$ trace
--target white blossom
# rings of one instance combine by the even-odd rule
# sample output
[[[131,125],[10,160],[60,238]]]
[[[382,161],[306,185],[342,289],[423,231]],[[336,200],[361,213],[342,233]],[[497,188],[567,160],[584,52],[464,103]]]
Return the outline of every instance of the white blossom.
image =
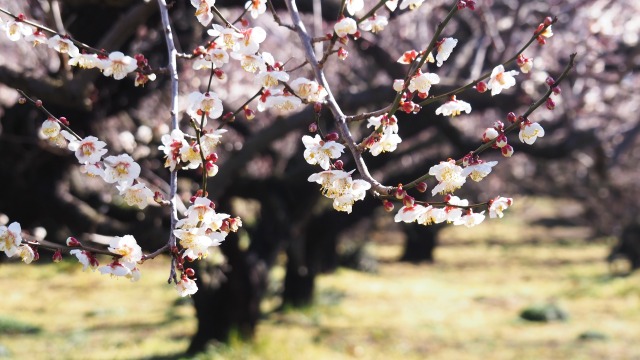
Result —
[[[345,17],[338,21],[334,26],[335,33],[341,38],[346,36],[355,34],[358,30],[357,29],[357,24],[354,19],[349,17]]]
[[[437,66],[440,67],[449,57],[457,44],[458,40],[454,38],[445,38],[441,44],[437,48],[438,52],[436,56]]]
[[[445,103],[436,109],[435,113],[436,115],[451,116],[455,116],[459,115],[463,111],[469,114],[471,110],[471,105],[464,101],[455,99],[454,95],[453,99]]]
[[[511,71],[505,71],[503,65],[497,65],[493,70],[491,74],[490,79],[487,84],[487,88],[491,90],[491,95],[493,96],[499,94],[503,89],[507,89],[515,85],[516,83],[514,76],[518,74],[518,71],[513,70]]]
[[[535,122],[523,121],[520,126],[519,138],[521,142],[526,143],[530,145],[534,143],[538,137],[542,137],[546,134],[543,128],[539,123]]]
[[[439,182],[432,190],[432,195],[439,193],[445,194],[446,193],[450,193],[461,187],[466,182],[466,178],[462,175],[463,169],[454,163],[456,162],[452,160],[450,161],[441,161],[440,164],[432,166],[429,171],[429,174],[434,176]]]

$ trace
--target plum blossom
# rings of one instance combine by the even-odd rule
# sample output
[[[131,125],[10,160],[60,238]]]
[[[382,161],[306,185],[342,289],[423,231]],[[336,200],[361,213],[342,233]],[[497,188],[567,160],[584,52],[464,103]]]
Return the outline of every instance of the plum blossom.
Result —
[[[367,128],[372,127],[376,129],[381,126],[385,126],[385,127],[390,129],[394,133],[398,133],[399,129],[397,122],[397,119],[394,114],[390,119],[386,114],[382,114],[384,115],[370,117],[367,121]]]
[[[123,79],[130,73],[137,69],[137,61],[133,58],[122,53],[123,52],[115,51],[110,53],[108,58],[102,61],[101,67],[105,76],[113,76],[114,79],[119,80]]]
[[[207,31],[208,35],[213,37],[217,37],[215,41],[217,47],[229,50],[234,50],[239,39],[244,36],[231,28],[227,28],[217,24],[212,24],[212,28]]]
[[[140,165],[135,162],[128,154],[123,154],[116,156],[110,156],[104,159],[105,168],[104,171],[104,180],[108,183],[113,183],[117,182],[122,186],[130,186],[139,175],[141,170]]]
[[[385,2],[386,7],[392,12],[396,9],[398,4],[398,0],[389,0]]]
[[[353,15],[357,12],[363,9],[364,5],[364,1],[362,0],[346,0],[346,8],[347,12],[351,15]]]
[[[207,26],[213,18],[213,14],[211,11],[211,7],[213,7],[215,3],[215,0],[191,0],[191,3],[196,9],[195,15],[198,20],[203,26]]]
[[[271,70],[273,71],[266,70],[268,71],[262,71],[258,73],[254,79],[254,83],[263,87],[267,88],[271,88],[275,87],[279,85],[280,81],[285,82],[289,80],[289,74],[284,71],[279,71]]]
[[[61,127],[58,121],[54,119],[50,118],[45,120],[41,126],[39,134],[41,139],[49,139],[57,137],[60,133]]]
[[[288,112],[294,110],[299,107],[302,103],[301,99],[289,93],[285,93],[281,90],[277,89],[273,89],[270,91],[266,91],[260,99],[257,108],[261,112],[266,110],[270,108],[273,108],[282,112]]]
[[[305,100],[309,102],[324,102],[324,98],[328,95],[327,91],[320,85],[315,81],[302,77],[300,77],[290,82],[290,86],[298,96]]]
[[[459,115],[463,111],[469,114],[471,110],[471,105],[463,100],[457,100],[454,95],[451,100],[445,103],[436,109],[435,114],[437,115],[450,116],[454,117]]]
[[[430,205],[425,208],[425,211],[420,214],[416,220],[416,222],[422,225],[426,225],[437,224],[441,223],[447,220],[447,212],[442,208],[436,208]]]
[[[76,66],[83,69],[90,69],[102,66],[102,60],[100,60],[96,54],[80,53],[76,55],[71,57],[67,63],[71,66]]]
[[[462,173],[464,177],[468,176],[474,181],[479,182],[485,177],[492,171],[492,167],[496,165],[499,162],[495,161],[486,162],[478,161],[480,162],[465,167]]]
[[[408,207],[406,206],[401,207],[394,217],[394,222],[401,222],[410,223],[416,221],[427,209],[426,207],[418,204]]]
[[[195,294],[197,292],[198,288],[195,282],[187,277],[186,276],[182,276],[181,280],[177,283],[175,288],[180,296],[184,297]]]
[[[107,153],[107,150],[105,149],[106,143],[93,136],[89,136],[81,140],[78,140],[74,138],[71,139],[68,145],[68,149],[75,152],[75,155],[80,163],[81,164],[93,164],[97,162],[101,159],[103,155]]]
[[[490,79],[487,84],[487,88],[491,90],[491,95],[493,96],[499,94],[503,89],[507,89],[515,85],[516,83],[514,76],[518,74],[518,71],[512,70],[506,72],[503,65],[497,65],[493,70],[491,74]]]
[[[436,56],[437,66],[440,67],[449,57],[457,44],[458,40],[454,38],[445,38],[437,47],[438,52]]]
[[[196,142],[192,142],[189,146],[183,146],[180,150],[180,158],[183,163],[186,163],[183,165],[183,169],[195,169],[199,167],[202,163],[202,158],[200,152],[200,147]]]
[[[29,264],[34,260],[36,255],[33,248],[27,244],[23,244],[18,247],[18,249],[16,253],[21,259],[25,264]]]
[[[366,19],[360,23],[360,29],[366,31],[370,31],[373,33],[378,33],[382,31],[388,25],[388,21],[387,17],[375,15]]]
[[[102,274],[109,274],[113,276],[127,276],[131,274],[131,270],[126,266],[125,266],[117,260],[116,260],[111,263],[107,265],[99,266],[98,271]]]
[[[419,7],[421,6],[424,1],[425,0],[402,0],[402,1],[399,6],[399,9],[402,10],[406,9],[408,7],[412,10],[414,10]]]
[[[214,92],[201,93],[196,91],[188,95],[188,105],[186,111],[191,117],[199,122],[204,114],[204,121],[203,126],[206,126],[207,122],[207,118],[212,119],[218,118],[222,115],[223,109],[222,101],[219,99],[218,95]]]
[[[448,195],[447,205],[444,207],[445,217],[445,221],[451,223],[457,220],[462,216],[463,210],[461,207],[467,207],[469,204],[468,200],[464,199],[460,199],[458,196]]]
[[[251,16],[255,19],[260,15],[264,13],[265,13],[267,7],[266,4],[266,0],[250,0],[245,3],[245,8],[249,11]]]
[[[503,211],[505,210],[513,204],[513,198],[497,197],[490,201],[489,214],[490,218],[497,218],[495,217],[501,218],[504,216]]]
[[[403,64],[409,64],[416,60],[418,57],[419,53],[415,50],[410,50],[405,52],[404,52],[402,56],[397,60],[398,63]]]
[[[193,63],[192,68],[195,70],[199,70],[203,69],[208,70],[218,68],[229,62],[229,55],[226,50],[221,48],[213,47],[208,49],[205,54],[199,56]]]
[[[0,226],[0,251],[4,251],[7,257],[12,257],[18,252],[18,248],[22,242],[21,231],[21,227],[18,222],[14,222],[7,226]]]
[[[534,143],[538,137],[543,137],[545,134],[543,127],[539,123],[535,122],[531,122],[527,120],[521,123],[520,127],[519,138],[521,142],[526,143],[530,145]]]
[[[461,187],[466,182],[466,178],[463,175],[463,170],[460,166],[456,165],[454,159],[449,161],[441,161],[440,164],[432,166],[429,171],[429,174],[435,177],[439,182],[432,190],[432,195],[439,193],[445,194],[446,193],[450,193]]]
[[[243,69],[244,70],[250,73],[255,73],[259,71],[263,71],[266,70],[265,60],[263,59],[264,53],[261,55],[254,54],[256,55],[245,55],[233,52],[229,55],[233,58],[240,61],[240,64]]]
[[[184,137],[185,134],[179,129],[174,129],[170,134],[166,134],[161,137],[161,141],[163,145],[159,146],[159,150],[163,151],[166,158],[165,163],[165,167],[169,167],[171,171],[174,171],[181,159],[180,152],[183,146],[189,146]]]
[[[385,127],[382,134],[381,138],[370,147],[370,151],[373,156],[377,156],[383,152],[392,152],[396,150],[397,146],[402,140],[398,134],[394,132],[391,127]]]
[[[117,236],[110,240],[108,250],[113,253],[121,256],[118,261],[119,261],[125,266],[129,269],[134,268],[136,264],[142,260],[142,252],[141,248],[137,243],[135,239],[132,235],[126,235],[122,237]]]
[[[313,165],[317,164],[325,170],[329,169],[331,165],[331,159],[335,159],[340,157],[344,150],[345,146],[334,141],[324,141],[317,133],[313,139],[311,136],[306,135],[302,137],[302,141],[305,147],[304,156],[305,160],[310,164]]]
[[[220,144],[221,140],[223,134],[227,132],[227,129],[216,129],[216,130],[202,134],[201,139],[201,144],[203,153],[205,158],[211,154],[215,152],[216,147]]]
[[[70,254],[75,256],[78,260],[83,266],[83,271],[85,271],[89,268],[94,271],[99,265],[98,261],[92,253],[88,251],[78,249],[70,250]]]
[[[194,227],[187,229],[178,229],[174,230],[174,235],[180,240],[179,243],[184,249],[184,256],[193,259],[197,259],[206,258],[208,254],[208,249],[210,246],[219,245],[220,243],[215,244],[212,238],[208,236],[204,227]]]
[[[335,33],[341,38],[342,38],[348,35],[354,35],[357,31],[357,24],[354,19],[349,17],[345,17],[338,21],[334,26]]]
[[[464,225],[467,227],[472,227],[477,225],[483,222],[485,218],[484,211],[479,213],[475,213],[471,210],[467,210],[469,211],[464,215],[452,222],[455,225]]]
[[[426,97],[428,94],[432,84],[437,84],[441,81],[438,75],[433,73],[422,73],[419,69],[418,73],[411,78],[408,88],[411,92],[417,91],[422,97]]]
[[[56,35],[48,39],[47,43],[49,48],[53,49],[62,54],[67,54],[72,57],[75,57],[81,54],[78,48],[71,40],[67,38],[63,38],[58,35]]]
[[[241,31],[241,37],[235,44],[233,48],[233,52],[245,55],[252,55],[258,52],[260,44],[266,39],[266,31],[260,27],[255,27]]]
[[[25,36],[25,41],[32,43],[34,47],[35,46],[42,44],[46,44],[48,43],[48,39],[46,35],[42,30],[38,29],[36,29],[36,31],[31,34]],[[1,25],[0,29],[2,29]]]
[[[321,191],[323,195],[334,200],[333,205],[336,210],[350,213],[352,210],[352,206],[355,201],[364,199],[366,192],[371,186],[369,183],[363,180],[353,180],[350,174],[354,171],[348,172],[340,170],[328,170],[318,173],[312,174],[308,179],[309,182],[315,182],[321,185]]]
[[[33,33],[33,28],[21,21],[17,20],[12,20],[4,24],[4,29],[7,36],[11,41],[16,41],[20,40],[23,36],[25,37]]]
[[[116,187],[125,201],[129,206],[136,206],[141,209],[146,208],[150,202],[153,202],[154,192],[149,189],[145,184],[141,183],[136,184],[131,186],[123,186],[117,185]]]

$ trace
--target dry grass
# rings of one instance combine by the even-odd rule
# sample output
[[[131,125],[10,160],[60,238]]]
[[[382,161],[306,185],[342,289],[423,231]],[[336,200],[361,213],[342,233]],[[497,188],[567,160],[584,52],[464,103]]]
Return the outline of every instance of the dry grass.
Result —
[[[437,249],[436,265],[415,265],[383,262],[375,275],[345,270],[319,278],[316,307],[273,314],[260,324],[256,341],[251,344],[235,342],[227,346],[212,347],[201,359],[481,359],[640,359],[640,347],[636,346],[640,327],[640,274],[624,278],[609,276],[605,261],[609,245],[602,243],[587,244],[576,238],[584,235],[584,229],[558,228],[550,229],[528,226],[514,216],[505,221],[486,224],[471,232],[448,228],[442,235],[443,246]],[[167,275],[164,260],[144,264],[143,281],[135,284],[81,271],[76,263],[27,267],[21,264],[0,264],[0,279],[4,289],[0,316],[40,327],[40,333],[0,335],[0,343],[15,359],[88,359],[175,358],[185,349],[195,326],[190,305],[176,303],[177,296],[172,288],[163,284]],[[568,322],[532,323],[518,319],[519,312],[530,304],[555,302],[569,312]],[[375,244],[373,250],[379,258],[388,259],[397,255],[400,249],[394,244]],[[596,331],[606,336],[605,340],[582,341],[577,338],[586,331]],[[556,212],[542,201],[536,217],[555,216]]]

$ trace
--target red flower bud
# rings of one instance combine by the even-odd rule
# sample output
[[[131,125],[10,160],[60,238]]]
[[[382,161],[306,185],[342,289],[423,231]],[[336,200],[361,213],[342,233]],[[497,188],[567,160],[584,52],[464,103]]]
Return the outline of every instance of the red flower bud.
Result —
[[[190,278],[195,276],[195,270],[192,268],[188,268],[187,269],[186,268],[184,272],[189,278],[190,276]]]
[[[335,132],[331,132],[325,136],[325,141],[337,141],[339,139],[339,135]]]
[[[317,132],[318,128],[318,126],[316,122],[314,122],[309,125],[308,130],[309,132],[313,133]]]
[[[555,81],[553,77],[549,76],[550,77],[547,77],[545,81],[547,85],[551,86],[552,88],[555,84]]]
[[[81,244],[77,239],[73,237],[68,237],[66,241],[66,245],[69,247],[80,247],[81,245]]]
[[[37,107],[41,107],[43,104],[41,100],[36,100],[35,102],[35,106]]]
[[[516,114],[513,112],[509,112],[507,115],[507,120],[511,123],[515,123],[517,119]]]
[[[543,22],[544,26],[548,26],[552,24],[553,23],[553,19],[550,17],[546,17]]]
[[[419,182],[416,186],[416,190],[422,193],[426,192],[428,187],[427,183],[425,182]]]
[[[344,164],[342,160],[338,160],[334,162],[334,167],[338,170],[343,170]]]
[[[553,87],[552,90],[553,94],[558,95],[561,93],[561,88],[560,88],[557,86]]]
[[[403,199],[403,205],[406,207],[413,207],[414,205],[415,200],[412,196],[406,195],[405,195]]]
[[[476,89],[479,93],[483,93],[487,91],[487,84],[483,81],[481,81],[477,83],[475,87]]]
[[[555,109],[555,102],[550,98],[549,97],[546,101],[546,105],[547,109],[551,110]]]
[[[393,211],[394,207],[393,203],[387,200],[383,200],[383,206],[385,211],[389,212]]]
[[[316,113],[320,113],[322,109],[322,103],[316,102],[314,104],[314,110]]]

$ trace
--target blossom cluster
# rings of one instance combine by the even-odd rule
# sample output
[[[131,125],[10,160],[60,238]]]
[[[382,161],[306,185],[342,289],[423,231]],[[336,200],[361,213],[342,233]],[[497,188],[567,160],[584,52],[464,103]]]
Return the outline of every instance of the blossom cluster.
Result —
[[[128,74],[138,70],[135,80],[135,86],[144,85],[146,82],[155,80],[156,75],[150,72],[144,56],[138,55],[135,58],[124,54],[119,51],[115,51],[108,54],[88,52],[83,47],[82,51],[68,35],[61,36],[57,33],[49,38],[41,28],[34,27],[26,23],[24,15],[20,14],[15,18],[5,23],[0,20],[0,32],[4,32],[10,41],[18,41],[22,39],[30,43],[34,46],[45,45],[61,54],[65,54],[69,57],[68,64],[74,66],[85,69],[97,68],[106,76],[110,76],[117,80],[124,79]]]

